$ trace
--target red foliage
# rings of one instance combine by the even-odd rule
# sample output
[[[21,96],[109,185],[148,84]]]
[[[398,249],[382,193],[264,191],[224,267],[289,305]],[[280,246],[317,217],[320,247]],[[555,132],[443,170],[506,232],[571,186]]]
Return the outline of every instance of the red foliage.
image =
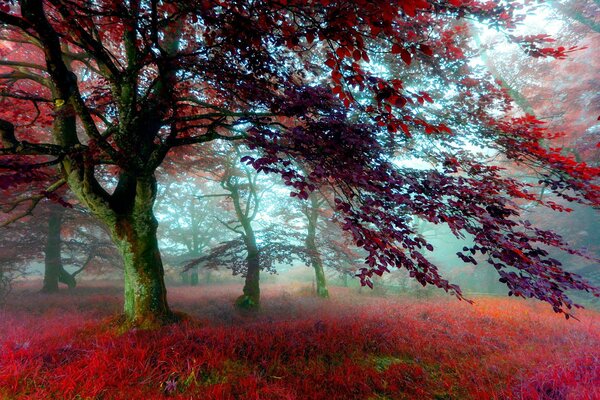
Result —
[[[6,61],[0,71],[0,101],[15,103],[0,115],[2,143],[0,158],[0,192],[15,202],[13,189],[29,181],[52,182],[53,170],[43,175],[40,166],[61,166],[68,185],[85,207],[110,224],[126,216],[137,221],[142,204],[151,215],[151,205],[136,200],[138,183],[153,191],[155,172],[173,148],[221,140],[242,140],[258,153],[246,161],[259,171],[279,173],[300,200],[318,187],[333,186],[338,219],[357,245],[369,253],[359,274],[363,284],[371,285],[371,278],[395,268],[404,269],[421,284],[437,286],[462,298],[460,288],[443,278],[429,256],[433,248],[412,228],[413,218],[448,226],[457,238],[472,236],[475,244],[457,255],[466,262],[475,262],[474,255],[485,256],[513,295],[544,300],[568,317],[574,305],[567,292],[588,291],[600,297],[600,291],[580,277],[565,271],[546,249],[557,248],[578,255],[554,232],[539,231],[521,218],[518,201],[535,199],[535,187],[541,185],[569,200],[599,207],[599,171],[562,154],[555,143],[550,151],[539,145],[540,140],[554,137],[533,118],[511,119],[509,91],[471,65],[478,49],[473,47],[464,20],[476,20],[498,30],[534,57],[562,59],[578,47],[543,47],[553,40],[544,34],[517,36],[515,28],[531,8],[518,1],[457,0],[351,1],[326,0],[161,2],[70,1],[3,1],[0,24],[8,29]],[[541,176],[537,186],[511,178],[464,144],[505,154],[523,169],[531,168]],[[432,168],[426,171],[396,166],[391,157],[401,155],[425,161]],[[111,191],[103,182],[114,182],[113,172],[119,171],[118,190]],[[204,145],[198,153],[203,158],[214,151]],[[51,142],[48,126],[54,125]],[[548,202],[550,209],[564,209]]]
[[[119,336],[102,319],[118,308],[119,299],[104,287],[105,294],[79,288],[74,295],[65,295],[50,300],[25,293],[1,319],[0,328],[5,333],[0,349],[0,398],[21,399],[64,398],[120,398],[287,399],[446,398],[479,399],[506,398],[597,399],[600,367],[600,314],[590,311],[582,313],[582,322],[565,321],[539,305],[530,302],[506,299],[480,298],[474,307],[439,298],[426,300],[360,297],[362,305],[357,306],[357,295],[334,289],[336,300],[325,303],[312,298],[293,298],[273,285],[264,290],[263,313],[254,317],[234,313],[227,295],[238,291],[210,288],[173,290],[174,304],[212,323],[193,321],[155,331],[133,331]]]

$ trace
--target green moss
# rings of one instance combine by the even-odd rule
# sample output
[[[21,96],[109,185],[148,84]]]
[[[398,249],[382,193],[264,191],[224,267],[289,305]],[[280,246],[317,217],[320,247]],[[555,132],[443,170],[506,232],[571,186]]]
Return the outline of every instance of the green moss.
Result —
[[[260,308],[260,304],[259,299],[256,298],[252,296],[246,295],[244,294],[237,298],[235,302],[235,307],[242,310],[249,310],[247,311],[257,310]]]
[[[373,356],[370,361],[377,371],[382,372],[386,370],[393,364],[406,363],[413,363],[413,360],[407,357],[403,358],[398,357],[389,355],[381,355],[377,356]]]

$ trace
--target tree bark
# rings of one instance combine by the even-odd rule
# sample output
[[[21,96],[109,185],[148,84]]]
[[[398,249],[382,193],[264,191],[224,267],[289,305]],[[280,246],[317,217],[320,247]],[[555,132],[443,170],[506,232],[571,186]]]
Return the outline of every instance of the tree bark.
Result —
[[[258,248],[256,244],[256,239],[253,231],[249,223],[244,227],[246,232],[244,239],[247,250],[247,272],[242,296],[237,299],[235,305],[239,308],[251,310],[260,308],[260,257]]]
[[[47,234],[45,250],[45,259],[44,278],[42,291],[48,293],[56,293],[59,289],[59,278],[60,274],[63,269],[61,254],[61,238],[60,234],[64,210],[59,208],[51,207],[49,212]]]
[[[62,266],[59,272],[59,282],[67,285],[69,289],[72,289],[76,287],[76,280],[73,274],[70,273],[65,270]]]
[[[315,271],[316,285],[316,293],[318,297],[325,298],[329,297],[323,265],[321,256],[316,245],[316,230],[318,219],[318,201],[314,193],[310,195],[311,207],[308,211],[308,230],[306,240],[306,247],[310,255],[312,265]]]
[[[118,214],[115,218],[104,218],[104,222],[108,225],[114,242],[122,255],[124,263],[124,312],[126,320],[126,325],[142,328],[150,328],[166,324],[174,320],[174,316],[170,310],[167,301],[167,292],[164,280],[164,270],[156,236],[158,224],[153,212],[156,184],[154,177],[136,178],[135,186],[136,190],[132,209],[125,213]]]
[[[224,186],[230,192],[237,218],[243,230],[242,236],[246,247],[247,253],[246,264],[247,262],[247,271],[242,295],[236,299],[235,306],[240,309],[251,310],[256,310],[260,308],[260,256],[252,223],[258,208],[258,198],[256,194],[255,182],[246,170],[250,189],[250,193],[254,199],[254,212],[250,214],[250,204],[247,202],[243,211],[240,199],[239,185],[229,183]]]
[[[190,272],[190,286],[198,286],[199,282],[198,267],[194,267]]]
[[[182,284],[187,286],[190,285],[190,275],[189,271],[183,271],[185,272],[181,272],[180,277],[181,275],[181,282]]]

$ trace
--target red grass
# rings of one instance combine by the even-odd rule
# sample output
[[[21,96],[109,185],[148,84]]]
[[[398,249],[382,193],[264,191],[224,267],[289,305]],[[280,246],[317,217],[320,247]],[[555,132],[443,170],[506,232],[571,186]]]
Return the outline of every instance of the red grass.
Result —
[[[358,295],[340,289],[332,290],[333,300],[325,302],[284,292],[282,287],[271,286],[263,290],[264,308],[259,316],[238,315],[231,306],[238,287],[171,289],[170,298],[175,308],[193,314],[198,320],[152,332],[140,331],[118,335],[103,321],[120,307],[120,296],[112,288],[78,289],[74,293],[48,297],[33,293],[16,298],[8,311],[0,315],[0,399],[192,399],[504,399],[600,399],[600,314],[590,311],[579,313],[582,322],[566,321],[541,304],[509,299],[481,298],[472,306],[449,299],[378,298]]]

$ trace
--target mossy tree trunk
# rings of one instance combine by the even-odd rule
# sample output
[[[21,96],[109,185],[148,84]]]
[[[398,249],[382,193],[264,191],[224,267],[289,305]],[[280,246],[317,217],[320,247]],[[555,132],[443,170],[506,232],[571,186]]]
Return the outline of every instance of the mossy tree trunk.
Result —
[[[173,316],[168,306],[166,286],[164,280],[164,270],[158,245],[157,234],[158,223],[153,212],[153,207],[156,191],[156,183],[154,177],[134,177],[131,185],[135,187],[135,192],[131,192],[131,208],[125,208],[122,213],[107,216],[104,221],[109,227],[113,239],[122,255],[124,263],[124,311],[128,324],[138,327],[150,327],[164,324],[172,320]]]
[[[311,193],[310,198],[310,207],[307,211],[308,223],[308,230],[305,244],[310,255],[311,263],[315,271],[316,287],[316,295],[322,298],[328,298],[329,294],[321,256],[316,244],[316,230],[318,222],[319,212],[319,202],[315,193]]]
[[[247,271],[245,279],[245,283],[243,289],[243,295],[236,300],[236,306],[245,309],[257,309],[260,305],[260,256],[254,233],[250,224],[248,224],[248,229],[245,229],[246,233],[244,239],[247,251],[247,256],[246,260],[247,264]]]

